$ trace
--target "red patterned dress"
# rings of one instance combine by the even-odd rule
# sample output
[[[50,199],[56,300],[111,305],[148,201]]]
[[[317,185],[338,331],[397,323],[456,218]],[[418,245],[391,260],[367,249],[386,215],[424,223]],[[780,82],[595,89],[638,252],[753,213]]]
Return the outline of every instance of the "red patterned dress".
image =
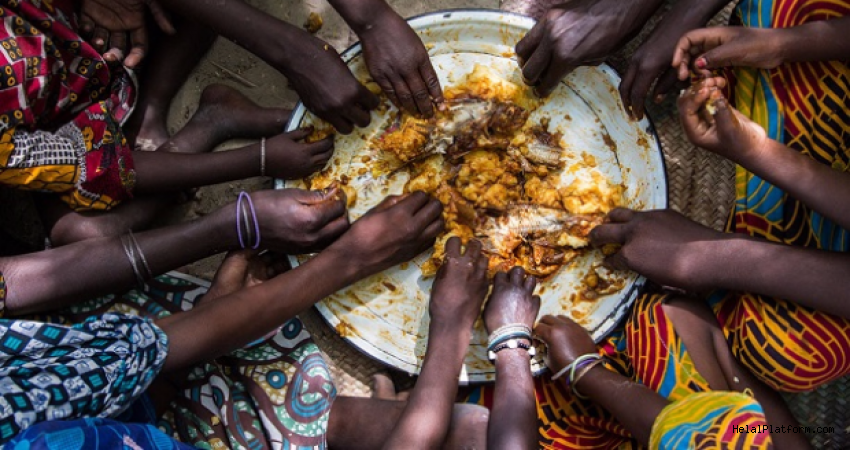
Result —
[[[62,0],[20,1],[8,0],[0,6],[0,139],[0,184],[22,189],[56,193],[75,210],[105,210],[131,197],[135,179],[131,149],[121,129],[135,102],[135,89],[132,75],[118,63],[107,64],[98,52],[77,34],[73,2]]]

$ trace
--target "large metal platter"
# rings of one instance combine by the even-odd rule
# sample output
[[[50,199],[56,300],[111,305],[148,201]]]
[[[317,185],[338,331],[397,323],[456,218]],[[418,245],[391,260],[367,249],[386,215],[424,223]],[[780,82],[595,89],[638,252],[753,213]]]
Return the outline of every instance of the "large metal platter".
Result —
[[[607,65],[580,68],[570,74],[544,104],[530,117],[532,121],[547,115],[551,120],[550,130],[562,132],[567,167],[581,159],[582,152],[593,155],[596,161],[596,170],[613,182],[625,185],[626,205],[639,210],[667,207],[667,190],[663,160],[657,138],[649,121],[631,122],[624,113],[617,90],[619,76]],[[340,335],[365,353],[390,366],[411,373],[419,373],[427,343],[428,303],[432,280],[422,278],[419,268],[428,255],[422,255],[411,263],[392,268],[340,291],[317,304],[318,310]],[[533,19],[500,11],[480,10],[454,10],[423,15],[408,20],[427,46],[443,86],[455,84],[477,64],[485,64],[508,80],[522,83],[513,47],[534,24]],[[563,314],[573,316],[599,341],[613,329],[624,316],[645,281],[633,273],[622,274],[627,280],[626,289],[591,302],[583,301],[573,305],[570,299],[590,265],[601,261],[603,255],[594,251],[565,267],[541,284],[537,290],[542,300],[541,314]],[[389,113],[372,112],[372,125],[347,136],[336,136],[336,154],[330,164],[336,174],[368,167],[362,156],[373,152],[366,143],[388,124]],[[400,194],[408,178],[406,172],[374,180],[368,170],[361,170],[366,173],[349,181],[357,190],[357,201],[350,211],[351,220],[355,220],[389,194]],[[486,359],[486,333],[480,319],[476,324],[472,342],[461,376],[462,383],[492,381],[495,376],[494,366]],[[342,55],[355,75],[362,80],[368,79],[360,45],[356,43]],[[317,121],[300,103],[292,115],[288,131]],[[563,170],[562,185],[569,185],[576,176],[587,176],[581,171]],[[532,360],[532,369],[536,374],[546,369],[540,356]],[[304,182],[277,182],[277,187],[305,187]],[[293,267],[307,260],[309,256],[291,257]]]

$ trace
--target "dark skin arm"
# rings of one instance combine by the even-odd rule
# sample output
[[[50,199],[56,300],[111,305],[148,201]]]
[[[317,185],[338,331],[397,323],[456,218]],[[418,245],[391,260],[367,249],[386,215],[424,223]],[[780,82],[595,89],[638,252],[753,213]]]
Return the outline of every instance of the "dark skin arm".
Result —
[[[679,99],[680,116],[688,137],[694,144],[725,157],[741,165],[846,228],[850,227],[850,206],[846,200],[850,195],[850,175],[820,163],[774,140],[768,138],[763,128],[730,106],[719,90],[712,86],[722,86],[725,81],[721,78],[706,79]],[[710,116],[703,106],[711,96],[716,108],[716,115]]]
[[[400,448],[437,449],[442,447],[448,431],[458,386],[457,380],[472,336],[472,326],[479,313],[488,288],[487,274],[488,258],[481,253],[481,243],[476,240],[469,241],[464,252],[459,238],[453,236],[446,244],[446,257],[435,279],[429,310],[431,318],[427,350],[420,375],[398,422],[383,447],[387,449]]]
[[[349,134],[355,126],[367,126],[370,121],[369,111],[378,105],[378,98],[357,81],[332,47],[299,28],[277,19],[239,0],[229,0],[218,4],[214,7],[204,3],[190,0],[167,0],[160,2],[166,7],[211,28],[217,33],[238,44],[267,62],[286,76],[308,109],[333,125],[339,132]]]
[[[443,98],[439,80],[431,64],[429,56],[420,39],[405,21],[384,0],[330,0],[329,2],[340,14],[358,36],[363,46],[364,56],[371,75],[393,103],[411,113],[429,116],[433,115],[433,103],[442,102]]]
[[[0,267],[7,284],[6,315],[20,315],[66,307],[77,301],[126,289],[136,283],[133,269],[124,251],[119,238],[100,238],[81,242],[41,252],[0,259]],[[292,189],[283,191],[265,191],[252,194],[260,225],[263,246],[283,252],[298,253],[313,251],[328,244],[348,228],[344,201],[337,198],[336,192],[320,193]],[[236,205],[231,204],[212,214],[191,222],[136,234],[136,238],[153,273],[160,274],[213,254],[238,247],[238,240],[235,231]]]
[[[632,56],[625,74],[619,88],[622,100],[627,114],[635,120],[643,119],[645,101],[653,82],[657,82],[650,97],[659,104],[677,81],[678,72],[671,66],[672,57],[678,41],[687,32],[703,26],[721,9],[729,3],[724,0],[680,0],[673,5],[653,31]]]
[[[573,0],[551,8],[515,47],[524,80],[528,85],[536,87],[535,92],[541,96],[548,96],[563,78],[578,66],[600,63],[642,28],[646,21],[660,6],[661,0]]]
[[[519,349],[505,349],[499,352],[495,361],[496,373],[496,381],[493,404],[488,425],[488,447],[492,449],[534,449],[538,447],[536,427],[537,417],[534,383],[530,368],[528,350]],[[484,313],[484,320],[489,333],[507,324],[521,323],[533,328],[540,306],[540,299],[533,294],[538,281],[532,276],[528,276],[522,268],[516,266],[509,273],[501,272],[495,275],[492,293]]]
[[[325,250],[305,264],[254,287],[217,298],[190,311],[170,316],[156,322],[169,337],[170,345],[164,371],[177,370],[233,351],[265,335],[323,298],[354,282],[412,258],[432,245],[437,234],[442,231],[441,203],[420,192],[403,198],[395,197],[388,199],[352,225],[351,229]],[[286,300],[281,298],[281,292],[286,292]]]
[[[618,208],[609,214],[610,223],[599,226],[590,233],[595,245],[621,244],[620,250],[606,259],[606,264],[614,268],[633,270],[661,284],[696,291],[723,289],[757,293],[791,300],[806,306],[850,319],[850,304],[847,300],[850,289],[850,280],[846,275],[850,270],[850,259],[846,254],[777,244],[743,236],[721,233],[698,224],[673,211],[654,211],[640,212]]]
[[[262,175],[261,168],[261,145],[258,143],[238,149],[219,152],[196,154],[169,152],[134,152],[134,159],[136,174],[135,194],[154,194],[165,193]],[[310,133],[310,129],[301,129],[269,138],[266,142],[266,153],[265,176],[287,179],[298,179],[321,170],[332,156],[334,150],[332,137],[309,144],[298,142]]]
[[[642,444],[647,445],[649,441],[652,427],[658,415],[670,402],[652,390],[598,364],[576,383],[577,392],[589,397],[593,401],[607,410]],[[542,318],[534,331],[548,346],[550,370],[554,373],[572,362],[581,355],[597,353],[596,346],[586,330],[565,316],[546,316]]]
[[[738,27],[727,27],[709,28],[692,31],[681,38],[677,44],[672,65],[678,70],[679,78],[684,80],[688,77],[691,61],[697,71],[707,74],[710,70],[730,66],[756,67],[762,69],[772,69],[783,63],[821,61],[844,61],[850,58],[850,18],[842,17],[810,22],[796,27],[761,29]]]

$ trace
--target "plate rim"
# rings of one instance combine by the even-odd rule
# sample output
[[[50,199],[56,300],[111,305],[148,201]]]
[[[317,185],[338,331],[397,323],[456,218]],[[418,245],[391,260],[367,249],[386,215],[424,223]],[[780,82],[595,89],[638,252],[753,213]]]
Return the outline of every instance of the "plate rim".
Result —
[[[313,305],[326,324],[334,329],[337,335],[366,356],[385,366],[413,374],[417,372],[400,368],[411,364],[383,350],[373,343],[359,336],[344,336],[336,331],[336,327],[341,320],[322,304],[322,299]],[[647,278],[639,274],[624,297],[624,301],[601,321],[597,327],[589,331],[595,343],[601,343],[625,319],[630,308],[647,283]],[[418,21],[455,14],[481,14],[491,16],[510,16],[520,21],[517,25],[530,30],[537,22],[534,18],[514,12],[483,8],[454,8],[423,13],[409,17],[405,20],[412,25]],[[669,180],[663,147],[654,121],[648,112],[644,117],[646,121],[646,132],[655,138],[655,152],[659,155],[663,185],[663,208],[668,210],[670,203]],[[298,127],[307,110],[303,101],[299,100],[294,108],[285,128],[286,133]],[[472,375],[467,373],[464,365],[464,373],[460,380],[460,384],[472,384],[492,381],[486,378],[495,373],[495,368],[491,371],[476,372]],[[362,53],[362,44],[358,40],[340,54],[341,59],[347,64]],[[595,66],[604,71],[608,70],[622,81],[622,76],[618,70],[606,62]],[[274,182],[274,189],[287,189],[287,180],[276,178]],[[286,255],[292,269],[300,265],[297,255]],[[537,363],[541,367],[532,374],[536,376],[548,370],[542,361]],[[378,352],[394,360],[397,364],[392,364],[375,356]],[[561,83],[567,83],[562,79]]]

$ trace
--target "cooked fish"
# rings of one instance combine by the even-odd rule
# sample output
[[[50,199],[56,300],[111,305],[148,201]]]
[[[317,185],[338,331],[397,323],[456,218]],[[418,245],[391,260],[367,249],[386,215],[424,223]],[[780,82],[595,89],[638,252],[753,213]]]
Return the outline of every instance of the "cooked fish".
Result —
[[[476,235],[482,239],[485,251],[505,257],[511,256],[520,244],[527,241],[537,247],[557,249],[562,248],[580,248],[589,245],[588,235],[593,228],[602,223],[603,216],[573,215],[563,210],[530,204],[518,204],[509,206],[504,215],[496,217],[488,217],[476,231]],[[550,255],[544,255],[552,258],[556,258],[554,253]]]

